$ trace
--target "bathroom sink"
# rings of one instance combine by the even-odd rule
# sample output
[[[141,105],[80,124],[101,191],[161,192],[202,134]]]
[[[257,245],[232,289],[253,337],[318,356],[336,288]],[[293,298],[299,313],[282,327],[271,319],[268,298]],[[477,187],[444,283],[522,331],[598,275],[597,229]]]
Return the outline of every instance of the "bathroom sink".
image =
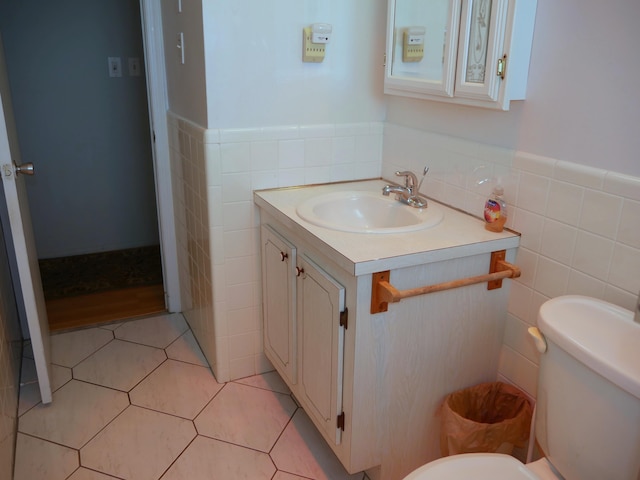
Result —
[[[318,226],[334,230],[357,233],[374,233],[378,234],[411,232],[430,228],[440,223],[443,218],[443,210],[431,202],[427,208],[414,208],[401,203],[392,197],[385,197],[380,193],[376,193],[364,191],[344,191],[319,195],[304,201],[297,207],[297,213],[303,220]]]

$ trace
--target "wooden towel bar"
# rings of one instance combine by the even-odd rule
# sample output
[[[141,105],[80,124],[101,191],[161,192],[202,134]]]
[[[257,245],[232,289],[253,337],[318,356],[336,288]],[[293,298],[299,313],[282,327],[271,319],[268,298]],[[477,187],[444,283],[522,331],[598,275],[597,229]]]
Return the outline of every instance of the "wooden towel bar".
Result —
[[[506,250],[499,251],[492,252],[491,257],[490,272],[487,274],[446,282],[405,290],[399,290],[389,283],[390,271],[377,272],[373,274],[373,280],[371,302],[371,314],[387,311],[389,303],[394,303],[406,298],[475,284],[488,282],[487,290],[501,288],[503,278],[518,278],[521,274],[519,267],[505,261],[506,255]]]

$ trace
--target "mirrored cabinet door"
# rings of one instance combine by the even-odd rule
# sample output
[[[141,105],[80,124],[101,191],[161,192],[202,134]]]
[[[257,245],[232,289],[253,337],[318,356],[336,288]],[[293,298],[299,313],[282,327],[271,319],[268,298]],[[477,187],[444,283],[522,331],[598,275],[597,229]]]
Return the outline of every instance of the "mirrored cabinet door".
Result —
[[[506,26],[508,7],[508,0],[463,0],[462,4],[460,36],[458,51],[458,72],[455,89],[456,96],[460,97],[483,100],[498,101],[501,90],[501,83],[505,76],[507,59],[503,49]]]
[[[385,93],[414,96],[418,94],[436,95],[448,97],[453,96],[455,79],[456,56],[460,7],[459,0],[390,0],[388,7],[388,20],[385,85]]]
[[[508,110],[510,101],[525,98],[537,4],[537,0],[388,0],[388,19],[384,93],[495,109]]]

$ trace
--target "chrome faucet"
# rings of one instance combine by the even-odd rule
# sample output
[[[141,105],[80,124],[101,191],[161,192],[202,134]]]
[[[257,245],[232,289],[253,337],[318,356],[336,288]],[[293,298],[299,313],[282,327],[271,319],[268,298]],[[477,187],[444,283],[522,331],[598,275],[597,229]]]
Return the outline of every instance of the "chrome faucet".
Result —
[[[386,185],[382,190],[382,194],[387,197],[391,193],[396,193],[396,199],[401,202],[416,208],[422,208],[427,206],[427,201],[419,196],[419,189],[422,182],[421,180],[419,185],[416,175],[410,171],[396,171],[395,176],[405,176],[405,185]],[[429,168],[425,168],[425,176],[428,169]]]
[[[634,321],[639,324],[640,324],[640,293],[636,302],[635,313],[634,317]]]

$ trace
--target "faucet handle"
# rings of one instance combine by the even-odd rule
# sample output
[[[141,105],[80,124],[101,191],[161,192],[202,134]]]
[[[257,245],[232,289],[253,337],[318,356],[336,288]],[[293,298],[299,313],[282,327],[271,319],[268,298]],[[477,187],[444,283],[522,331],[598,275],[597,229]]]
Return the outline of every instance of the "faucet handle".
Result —
[[[409,171],[396,171],[395,174],[397,176],[404,176],[405,178],[405,187],[406,187],[413,190],[417,183],[417,178],[415,174],[413,172]]]

